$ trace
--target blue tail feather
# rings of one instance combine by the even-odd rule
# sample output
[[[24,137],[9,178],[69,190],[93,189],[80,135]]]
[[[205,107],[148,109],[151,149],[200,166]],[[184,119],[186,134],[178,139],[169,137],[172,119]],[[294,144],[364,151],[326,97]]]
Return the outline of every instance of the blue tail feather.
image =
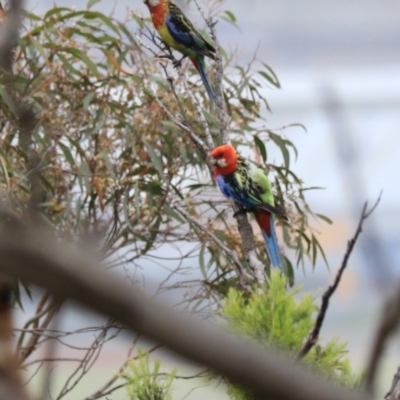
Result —
[[[270,228],[271,234],[269,237],[263,229],[261,229],[266,245],[267,250],[270,260],[272,268],[279,268],[283,273],[283,265],[279,247],[278,244],[273,217],[270,220]]]
[[[200,75],[204,85],[206,89],[210,99],[214,105],[217,105],[216,99],[205,72],[205,64],[204,59],[196,58],[198,59],[192,59],[192,61],[194,65],[198,71]]]

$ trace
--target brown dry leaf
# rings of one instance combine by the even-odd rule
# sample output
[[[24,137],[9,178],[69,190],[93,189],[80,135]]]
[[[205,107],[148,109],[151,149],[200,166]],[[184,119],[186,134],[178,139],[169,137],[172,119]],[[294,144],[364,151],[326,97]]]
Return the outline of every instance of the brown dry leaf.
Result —
[[[101,210],[104,211],[103,192],[99,179],[95,176],[93,176],[92,181],[93,186],[96,188],[97,196],[98,194],[99,203]]]
[[[110,55],[107,56],[107,57],[109,60],[118,71],[126,75],[131,75],[131,74],[120,66],[116,60],[114,56]]]

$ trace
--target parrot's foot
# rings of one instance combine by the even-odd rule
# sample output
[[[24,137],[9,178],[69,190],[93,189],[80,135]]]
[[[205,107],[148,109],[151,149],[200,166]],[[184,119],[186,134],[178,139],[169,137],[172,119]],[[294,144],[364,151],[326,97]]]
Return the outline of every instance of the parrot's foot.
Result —
[[[185,57],[186,59],[186,56],[184,56],[178,60],[174,60],[173,63],[174,68],[177,68],[182,66],[182,62]]]
[[[233,216],[235,219],[238,215],[247,213],[253,211],[249,208],[243,207],[239,207],[241,208],[233,214]]]

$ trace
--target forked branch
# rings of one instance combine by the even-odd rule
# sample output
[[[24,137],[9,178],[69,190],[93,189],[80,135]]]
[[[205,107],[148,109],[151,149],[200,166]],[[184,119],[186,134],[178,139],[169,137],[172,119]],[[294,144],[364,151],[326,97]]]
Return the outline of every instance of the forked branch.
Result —
[[[338,287],[342,277],[343,273],[347,266],[348,262],[359,236],[362,231],[364,221],[369,217],[379,204],[381,197],[381,193],[371,209],[368,211],[368,202],[365,203],[359,221],[356,231],[352,239],[348,242],[346,251],[340,268],[337,273],[333,284],[324,292],[320,309],[316,321],[315,325],[308,337],[302,348],[297,356],[297,360],[303,359],[317,342],[329,305],[330,299]]]
[[[94,260],[88,257],[87,251],[71,248],[66,242],[60,243],[43,230],[34,229],[0,231],[0,272],[28,281],[48,289],[62,299],[71,298],[95,310],[119,321],[133,332],[140,333],[168,347],[193,361],[209,367],[216,372],[241,385],[251,388],[265,398],[270,397],[286,400],[313,400],[317,399],[332,400],[365,400],[367,396],[348,391],[313,375],[283,355],[271,349],[266,350],[244,340],[236,338],[211,326],[206,326],[183,312],[165,308],[124,281],[102,271]]]

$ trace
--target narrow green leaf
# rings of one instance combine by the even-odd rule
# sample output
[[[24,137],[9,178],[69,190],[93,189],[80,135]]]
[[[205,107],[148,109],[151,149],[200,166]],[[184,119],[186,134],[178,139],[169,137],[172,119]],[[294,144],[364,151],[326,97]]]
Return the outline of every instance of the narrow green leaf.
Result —
[[[154,167],[157,171],[162,179],[164,179],[163,166],[162,162],[160,158],[157,154],[152,146],[144,139],[143,140],[144,144],[145,143],[149,155],[152,160]]]
[[[87,9],[89,9],[96,4],[100,2],[100,0],[89,0],[87,4]]]
[[[143,29],[145,25],[144,26],[144,21],[142,17],[137,16],[136,14],[132,13],[132,17],[136,22],[141,30],[142,29]],[[133,40],[133,37],[132,38]]]
[[[314,268],[316,264],[317,252],[318,252],[317,241],[314,235],[312,234],[311,240],[312,246],[311,257],[312,255],[312,262]]]
[[[290,287],[293,287],[294,283],[294,269],[292,264],[289,259],[290,258],[284,257],[284,268],[285,274],[288,279]]]
[[[263,162],[266,163],[267,159],[267,151],[265,145],[261,139],[256,135],[254,137],[254,141],[257,148],[258,148],[263,159]]]
[[[274,86],[277,88],[281,88],[280,83],[275,73],[267,64],[263,63],[264,68],[268,71],[267,72],[261,71],[259,71],[260,75],[262,76],[269,82]]]
[[[42,57],[46,64],[49,64],[49,60],[45,51],[41,44],[40,44],[38,40],[37,40],[32,36],[31,35],[30,40],[31,42],[37,50]]]
[[[0,95],[5,103],[6,103],[10,110],[13,114],[16,114],[16,111],[14,102],[12,98],[8,93],[3,86],[0,86]]]
[[[280,136],[271,132],[269,132],[270,137],[279,148],[282,154],[284,160],[284,164],[287,169],[289,169],[290,163],[290,155],[285,142]]]
[[[10,185],[9,175],[8,172],[6,164],[4,159],[1,155],[0,157],[1,169],[5,180],[7,189],[9,189]]]
[[[204,258],[206,245],[202,244],[199,254],[199,262],[200,270],[202,274],[204,279],[206,280],[207,276],[206,274],[205,263]]]
[[[97,78],[101,77],[100,73],[98,72],[96,64],[83,52],[80,50],[76,48],[70,47],[63,47],[61,51],[69,53],[80,59],[83,63],[84,62],[87,67]]]
[[[62,151],[66,159],[69,163],[72,169],[76,167],[75,160],[68,146],[67,146],[63,143],[60,141],[58,144]]]
[[[329,224],[332,224],[333,222],[332,220],[325,216],[321,214],[317,214],[319,213],[315,214],[319,219],[321,219]]]
[[[57,53],[57,57],[60,59],[63,64],[65,68],[65,69],[69,70],[72,74],[77,75],[81,75],[79,71],[73,67],[73,65],[68,61],[66,57],[59,53]]]
[[[93,92],[89,92],[85,97],[83,101],[83,107],[85,111],[87,111],[89,106],[94,98],[95,97],[95,93]]]
[[[303,191],[316,190],[325,190],[325,188],[323,187],[314,186],[314,187],[301,188],[300,191],[305,192]]]
[[[232,22],[232,23],[236,23],[237,21],[236,16],[230,11],[226,10],[225,13],[228,18],[225,20]]]
[[[44,16],[45,21],[47,19],[48,19],[56,14],[61,15],[63,11],[64,12],[70,12],[71,10],[70,8],[64,7],[54,7],[49,10],[49,12],[48,10]]]

